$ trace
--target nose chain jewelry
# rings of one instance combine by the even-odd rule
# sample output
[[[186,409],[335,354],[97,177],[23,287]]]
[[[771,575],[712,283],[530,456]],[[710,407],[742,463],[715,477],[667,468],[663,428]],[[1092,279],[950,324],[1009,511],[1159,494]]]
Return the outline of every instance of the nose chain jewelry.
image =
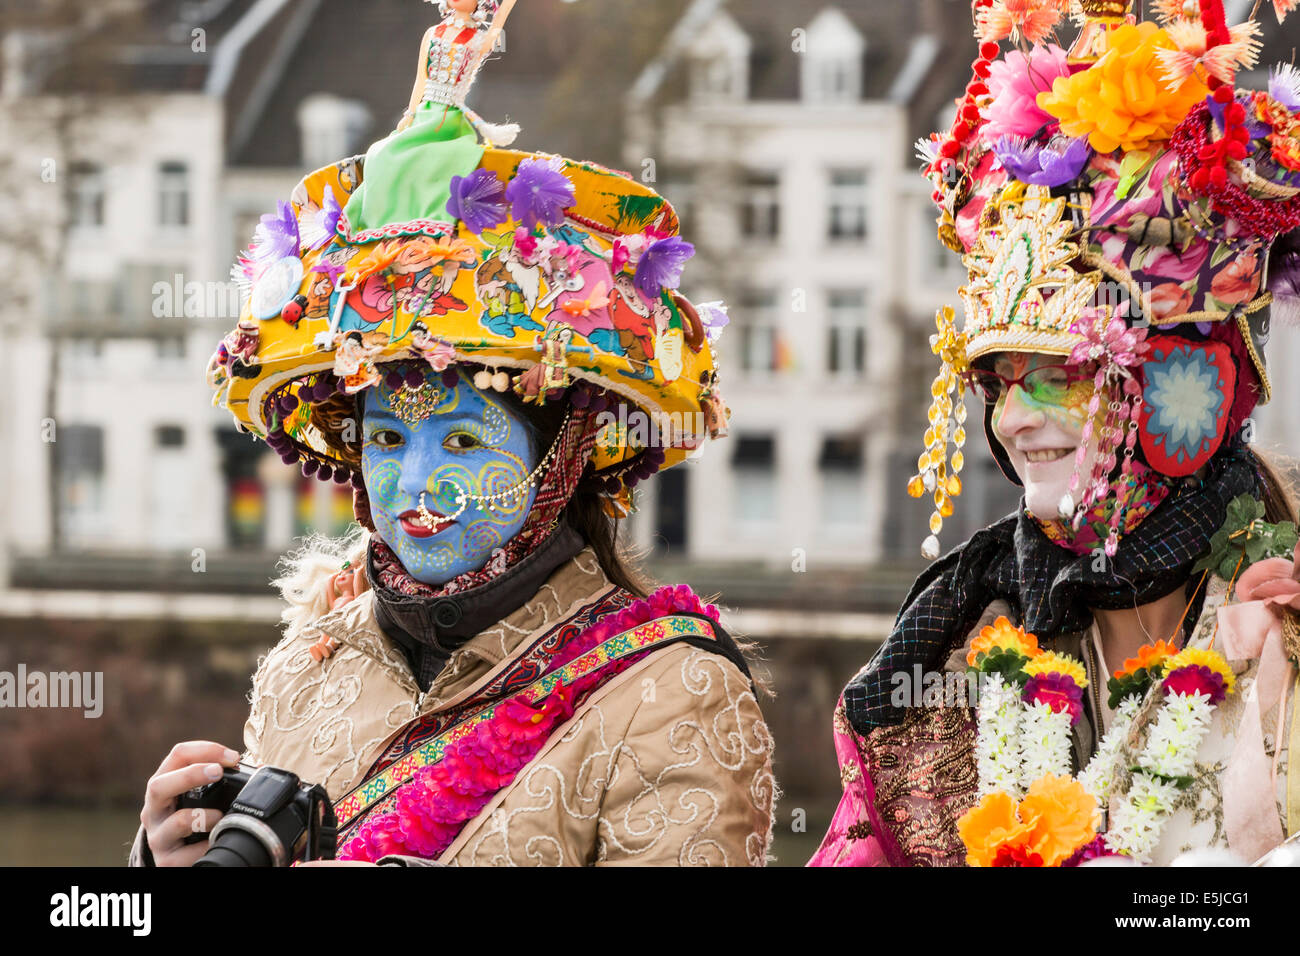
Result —
[[[418,523],[431,530],[438,524],[453,521],[464,513],[472,502],[478,502],[485,506],[487,511],[494,512],[498,506],[505,507],[513,504],[526,495],[528,489],[535,488],[539,479],[553,460],[570,422],[571,410],[564,417],[555,441],[533,471],[519,482],[498,493],[490,495],[471,495],[446,478],[438,483],[451,483],[457,490],[455,502],[459,508],[456,512],[441,519],[428,510],[425,504],[426,492],[421,492],[418,509]]]

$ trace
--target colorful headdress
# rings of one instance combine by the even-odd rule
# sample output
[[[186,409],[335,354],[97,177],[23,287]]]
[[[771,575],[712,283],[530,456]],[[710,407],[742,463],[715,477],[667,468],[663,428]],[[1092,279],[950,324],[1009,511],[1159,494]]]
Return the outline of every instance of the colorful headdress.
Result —
[[[413,124],[374,146],[367,156],[345,160],[308,175],[273,215],[264,216],[250,249],[238,259],[233,275],[247,293],[238,325],[220,345],[209,366],[209,383],[239,424],[310,475],[360,487],[361,479],[320,408],[388,379],[395,388],[423,379],[398,363],[426,363],[449,379],[467,369],[479,387],[513,391],[529,403],[564,400],[602,415],[588,474],[622,505],[634,483],[683,460],[709,438],[726,435],[727,409],[719,394],[711,344],[727,320],[721,304],[694,308],[677,290],[694,248],[678,235],[678,218],[666,201],[625,174],[559,157],[491,148],[476,141],[484,126],[457,98],[442,97],[471,61],[460,51],[468,36],[451,32],[433,37],[429,91]],[[412,205],[412,192],[421,217],[383,218],[385,201]],[[410,140],[411,165],[393,146]]]
[[[949,310],[940,312],[933,347],[944,365],[934,387],[926,447],[909,489],[914,496],[933,493],[936,507],[923,553],[937,556],[939,530],[959,491],[965,416],[961,374],[982,357],[1003,350],[1059,355],[1070,365],[1095,365],[1101,448],[1092,475],[1077,475],[1060,516],[1077,524],[1108,494],[1118,465],[1121,489],[1130,487],[1135,461],[1161,478],[1190,476],[1214,456],[1270,391],[1263,355],[1272,306],[1295,313],[1300,294],[1300,72],[1287,65],[1272,70],[1267,91],[1236,90],[1237,73],[1258,60],[1260,23],[1227,24],[1221,0],[1158,0],[1159,22],[1137,22],[1125,0],[973,0],[979,56],[950,130],[917,144],[940,209],[939,238],[962,256],[971,278],[962,292],[967,317],[959,332]],[[1128,508],[1122,491],[1108,514],[1107,550],[1113,554]],[[1081,26],[1069,50],[1051,41],[1072,13]],[[1017,480],[991,432],[991,409],[984,422],[995,454],[1008,476]],[[1274,0],[1279,22],[1300,0]],[[1001,41],[1009,39],[1016,45],[1002,57]]]

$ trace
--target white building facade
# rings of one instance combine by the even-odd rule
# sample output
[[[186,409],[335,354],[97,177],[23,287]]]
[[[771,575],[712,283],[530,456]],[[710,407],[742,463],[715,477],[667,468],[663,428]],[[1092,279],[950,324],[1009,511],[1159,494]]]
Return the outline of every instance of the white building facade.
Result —
[[[903,463],[920,452],[920,422],[930,379],[916,381],[916,368],[932,369],[921,357],[936,308],[954,303],[963,277],[958,260],[937,244],[929,189],[909,157],[907,89],[932,47],[919,36],[885,97],[863,99],[863,54],[870,42],[838,8],[828,6],[792,35],[789,56],[797,60],[798,95],[784,100],[756,98],[751,91],[751,43],[738,21],[719,4],[700,3],[712,11],[700,29],[646,73],[633,98],[625,163],[633,170],[657,169],[659,188],[676,207],[698,255],[686,273],[686,290],[696,301],[726,298],[732,319],[718,346],[722,389],[733,411],[730,438],[712,447],[678,479],[664,474],[646,491],[636,532],[642,545],[676,547],[692,560],[759,561],[774,567],[807,563],[867,565],[900,555],[915,557],[921,539],[902,541],[909,523],[898,521],[899,509],[913,510],[916,530],[927,515],[905,498]],[[678,68],[689,77],[685,97],[668,100],[654,87]],[[972,438],[973,493],[983,490],[982,438],[977,427]],[[683,536],[678,511],[687,514]]]

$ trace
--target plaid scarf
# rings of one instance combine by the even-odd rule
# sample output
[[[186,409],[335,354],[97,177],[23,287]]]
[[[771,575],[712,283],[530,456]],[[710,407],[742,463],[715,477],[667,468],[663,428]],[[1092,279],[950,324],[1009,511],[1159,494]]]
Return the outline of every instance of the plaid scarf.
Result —
[[[1005,599],[1025,629],[1043,639],[1087,628],[1091,618],[1088,608],[1115,609],[1142,606],[1189,584],[1192,566],[1209,550],[1211,537],[1226,520],[1227,504],[1242,493],[1261,494],[1262,482],[1251,453],[1236,440],[1210,463],[1204,482],[1186,482],[1122,540],[1116,557],[1099,563],[1092,553],[1078,555],[1051,542],[1024,508],[973,535],[969,541],[935,563],[919,577],[905,601],[889,637],[870,663],[845,687],[844,698],[848,720],[860,734],[903,722],[904,710],[891,704],[892,676],[898,672],[910,673],[917,664],[926,672],[938,670],[995,599]]]
[[[457,593],[481,586],[499,577],[515,565],[551,535],[575,491],[588,461],[597,436],[596,416],[587,409],[573,407],[570,412],[567,424],[557,439],[559,446],[550,467],[543,476],[530,511],[520,531],[481,568],[461,574],[440,588],[418,581],[409,574],[391,548],[376,535],[371,536],[371,555],[380,586],[404,595],[418,597],[439,597]]]

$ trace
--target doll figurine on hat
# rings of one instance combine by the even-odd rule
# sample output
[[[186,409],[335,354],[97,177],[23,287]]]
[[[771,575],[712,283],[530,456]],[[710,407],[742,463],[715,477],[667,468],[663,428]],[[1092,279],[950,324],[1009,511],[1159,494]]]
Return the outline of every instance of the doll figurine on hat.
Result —
[[[443,20],[425,33],[421,44],[416,76],[409,103],[395,132],[370,147],[365,159],[366,180],[353,192],[339,221],[339,235],[352,242],[412,235],[434,235],[447,220],[448,182],[453,175],[464,175],[477,167],[484,148],[510,146],[519,131],[518,125],[496,125],[485,122],[465,104],[466,98],[480,69],[499,39],[516,0],[437,0]]]

